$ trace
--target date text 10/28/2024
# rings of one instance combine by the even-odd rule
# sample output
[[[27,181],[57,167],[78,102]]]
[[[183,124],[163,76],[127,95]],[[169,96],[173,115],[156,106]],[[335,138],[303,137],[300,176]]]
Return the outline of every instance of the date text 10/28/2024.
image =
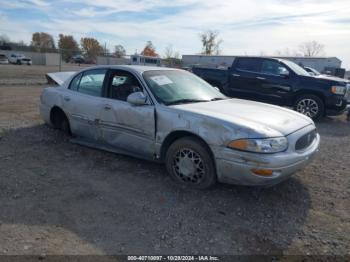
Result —
[[[204,256],[128,256],[127,259],[129,261],[218,261],[220,260],[219,257],[213,256],[208,256],[202,255]]]

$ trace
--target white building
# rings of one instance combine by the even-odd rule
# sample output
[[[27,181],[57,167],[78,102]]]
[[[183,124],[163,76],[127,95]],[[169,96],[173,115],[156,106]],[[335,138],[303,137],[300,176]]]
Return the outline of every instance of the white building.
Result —
[[[161,66],[161,58],[157,57],[155,57],[145,56],[136,54],[130,56],[130,61],[132,65],[140,65],[157,66]]]
[[[183,66],[189,66],[198,65],[215,68],[222,67],[227,67],[231,66],[236,56],[219,56],[197,55],[183,55],[182,58]],[[311,67],[321,72],[325,71],[326,68],[341,68],[342,61],[336,57],[275,57],[277,58],[286,59],[294,62],[302,66]]]

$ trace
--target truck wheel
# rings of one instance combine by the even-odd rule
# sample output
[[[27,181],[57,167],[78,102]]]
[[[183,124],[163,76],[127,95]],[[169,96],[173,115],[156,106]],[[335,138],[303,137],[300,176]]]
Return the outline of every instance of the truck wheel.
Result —
[[[202,141],[194,137],[185,137],[177,140],[171,145],[167,151],[165,161],[167,170],[170,175],[176,182],[193,188],[204,189],[211,187],[216,183],[216,176],[215,165],[208,148]]]
[[[317,120],[323,116],[324,114],[324,103],[321,98],[315,95],[302,95],[296,99],[294,106],[294,110],[307,116],[313,119],[313,120]]]
[[[17,64],[20,65],[22,64],[20,60],[17,60]]]

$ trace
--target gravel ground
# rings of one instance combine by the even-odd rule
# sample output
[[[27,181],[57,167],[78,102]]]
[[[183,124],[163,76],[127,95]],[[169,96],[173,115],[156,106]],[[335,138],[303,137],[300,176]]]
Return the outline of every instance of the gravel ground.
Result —
[[[249,187],[220,185],[205,191],[189,190],[173,184],[162,165],[84,147],[70,143],[69,138],[42,123],[38,113],[39,96],[43,85],[22,85],[6,84],[0,69],[0,254],[200,254],[287,254],[350,255],[350,215],[349,210],[350,160],[350,123],[345,121],[345,116],[326,119],[317,124],[322,139],[320,152],[307,168],[282,184],[263,190]]]

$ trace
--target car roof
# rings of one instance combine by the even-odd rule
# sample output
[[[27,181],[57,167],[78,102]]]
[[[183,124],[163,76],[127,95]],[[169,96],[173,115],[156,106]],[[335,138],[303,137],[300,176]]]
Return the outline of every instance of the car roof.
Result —
[[[141,74],[147,71],[156,71],[154,70],[161,71],[167,71],[172,70],[183,71],[180,69],[164,67],[149,66],[135,65],[100,65],[98,66],[90,67],[83,70],[81,71],[85,71],[87,70],[104,68],[125,70],[130,71]]]

